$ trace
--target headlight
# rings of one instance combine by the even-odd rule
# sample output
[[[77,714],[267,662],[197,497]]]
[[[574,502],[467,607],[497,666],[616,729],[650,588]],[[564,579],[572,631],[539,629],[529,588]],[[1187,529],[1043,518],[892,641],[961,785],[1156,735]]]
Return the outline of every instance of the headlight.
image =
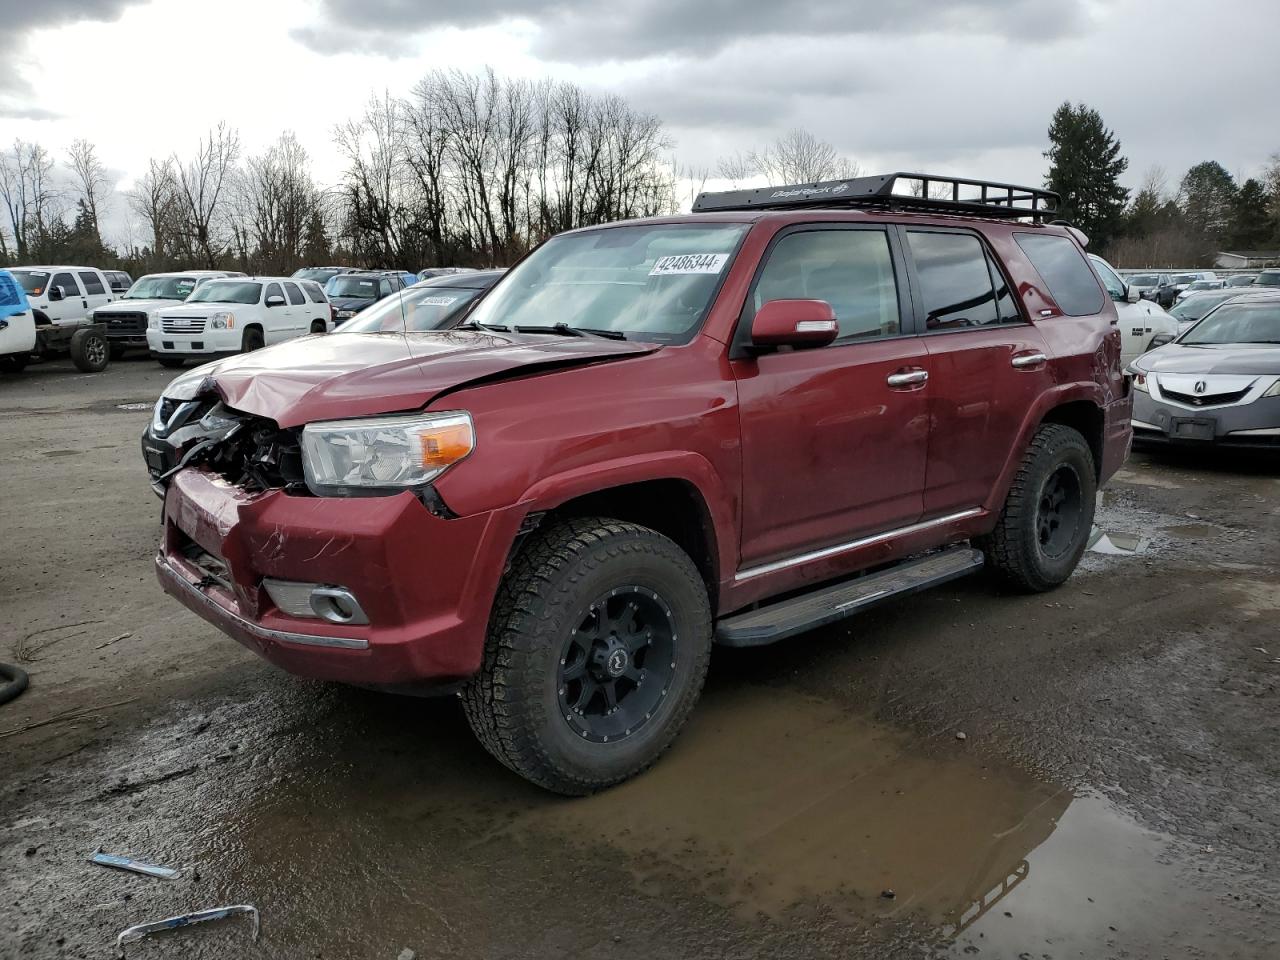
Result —
[[[1265,397],[1280,397],[1280,378],[1262,395]]]
[[[160,315],[157,313],[150,313],[148,316],[148,327],[152,329],[160,329]]]
[[[1145,393],[1150,394],[1150,388],[1148,382],[1149,374],[1146,374],[1141,371],[1135,370],[1134,381],[1134,388],[1139,391]]]
[[[220,312],[212,315],[210,319],[210,328],[219,330],[224,329],[230,329],[234,328],[234,314],[229,312]]]
[[[314,492],[333,495],[358,495],[363,492],[391,492],[424,485],[470,454],[476,445],[471,417],[463,411],[402,417],[385,417],[306,424],[302,434],[303,467],[308,485]]]
[[[336,311],[336,319],[348,319],[355,316],[355,311],[343,309]]]

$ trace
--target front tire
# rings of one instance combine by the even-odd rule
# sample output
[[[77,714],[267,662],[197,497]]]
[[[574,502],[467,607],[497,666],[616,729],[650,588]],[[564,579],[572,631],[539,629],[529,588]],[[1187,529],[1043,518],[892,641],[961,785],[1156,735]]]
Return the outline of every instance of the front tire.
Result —
[[[1059,424],[1044,424],[1037,430],[1025,452],[994,531],[979,542],[988,564],[1005,580],[1029,592],[1043,592],[1058,586],[1070,578],[1087,546],[1094,518],[1097,483],[1093,454],[1085,438],[1073,428]]]
[[[242,339],[242,344],[241,351],[245,353],[251,352],[260,349],[264,346],[264,338],[262,330],[256,327],[250,327],[245,329]]]
[[[28,364],[29,359],[29,355],[23,354],[12,354],[6,356],[0,357],[0,373],[15,374],[22,372]]]
[[[183,367],[185,362],[184,358],[178,357],[156,356],[158,362],[162,367],[170,369],[178,369]]]
[[[510,769],[543,788],[566,795],[586,795],[633,777],[655,762],[676,737],[700,695],[711,653],[711,616],[706,588],[692,560],[671,540],[648,528],[602,517],[561,521],[539,532],[523,547],[500,588],[491,618],[481,671],[463,690],[462,699],[469,724],[485,748]]]
[[[77,369],[85,373],[99,373],[107,367],[110,356],[110,350],[108,342],[103,334],[93,329],[80,329],[73,334],[69,347],[70,356]]]

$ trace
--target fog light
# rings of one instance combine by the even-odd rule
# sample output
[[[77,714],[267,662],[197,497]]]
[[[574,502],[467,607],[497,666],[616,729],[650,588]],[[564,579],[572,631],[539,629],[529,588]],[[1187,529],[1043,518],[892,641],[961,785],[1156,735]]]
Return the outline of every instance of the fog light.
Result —
[[[312,619],[319,618],[335,624],[352,625],[368,624],[368,618],[353,594],[344,587],[306,582],[288,581],[266,578],[262,585],[277,608],[288,616]]]

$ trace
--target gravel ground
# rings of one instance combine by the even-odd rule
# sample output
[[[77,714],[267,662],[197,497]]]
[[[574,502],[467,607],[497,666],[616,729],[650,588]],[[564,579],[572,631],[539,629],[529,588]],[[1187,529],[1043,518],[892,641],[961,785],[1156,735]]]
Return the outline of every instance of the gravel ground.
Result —
[[[1280,693],[1280,467],[1274,459],[1136,454],[1104,492],[1098,523],[1120,553],[1092,552],[1067,586],[1045,597],[1005,595],[982,577],[959,582],[768,649],[716,651],[705,699],[673,751],[648,775],[598,797],[569,801],[544,795],[503,770],[472,740],[455,700],[414,700],[301,681],[280,673],[161,595],[150,570],[160,505],[147,486],[136,441],[170,372],[139,358],[84,377],[67,364],[42,364],[0,381],[0,456],[6,480],[0,506],[0,658],[28,668],[32,689],[0,710],[0,958],[110,957],[116,932],[131,924],[226,902],[258,905],[262,934],[255,945],[241,919],[137,943],[129,956],[395,958],[407,947],[421,957],[773,958],[971,956],[1010,958],[1274,957],[1280,954]],[[84,861],[95,847],[181,868],[175,883],[105,870]]]

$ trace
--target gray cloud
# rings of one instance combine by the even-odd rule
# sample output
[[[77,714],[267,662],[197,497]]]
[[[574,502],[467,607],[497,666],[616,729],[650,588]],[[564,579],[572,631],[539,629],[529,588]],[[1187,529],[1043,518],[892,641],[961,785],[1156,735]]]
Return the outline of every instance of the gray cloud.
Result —
[[[21,49],[21,42],[30,30],[86,20],[107,21],[116,19],[125,8],[144,0],[0,0],[0,23],[4,28],[6,57],[0,59],[0,117],[15,119],[55,120],[58,114],[30,104],[33,92],[17,71],[12,53]]]
[[[765,36],[787,38],[934,33],[944,35],[984,35],[1037,43],[1085,33],[1091,25],[1087,0],[963,0],[942,6],[933,0],[705,0],[635,0],[608,4],[595,0],[442,0],[433,5],[428,16],[416,0],[322,0],[322,23],[293,32],[297,40],[329,53],[340,35],[371,50],[384,41],[401,50],[406,24],[423,23],[423,29],[439,27],[474,27],[525,19],[539,28],[532,52],[544,59],[578,63],[636,59],[658,55],[714,53],[740,39]]]

